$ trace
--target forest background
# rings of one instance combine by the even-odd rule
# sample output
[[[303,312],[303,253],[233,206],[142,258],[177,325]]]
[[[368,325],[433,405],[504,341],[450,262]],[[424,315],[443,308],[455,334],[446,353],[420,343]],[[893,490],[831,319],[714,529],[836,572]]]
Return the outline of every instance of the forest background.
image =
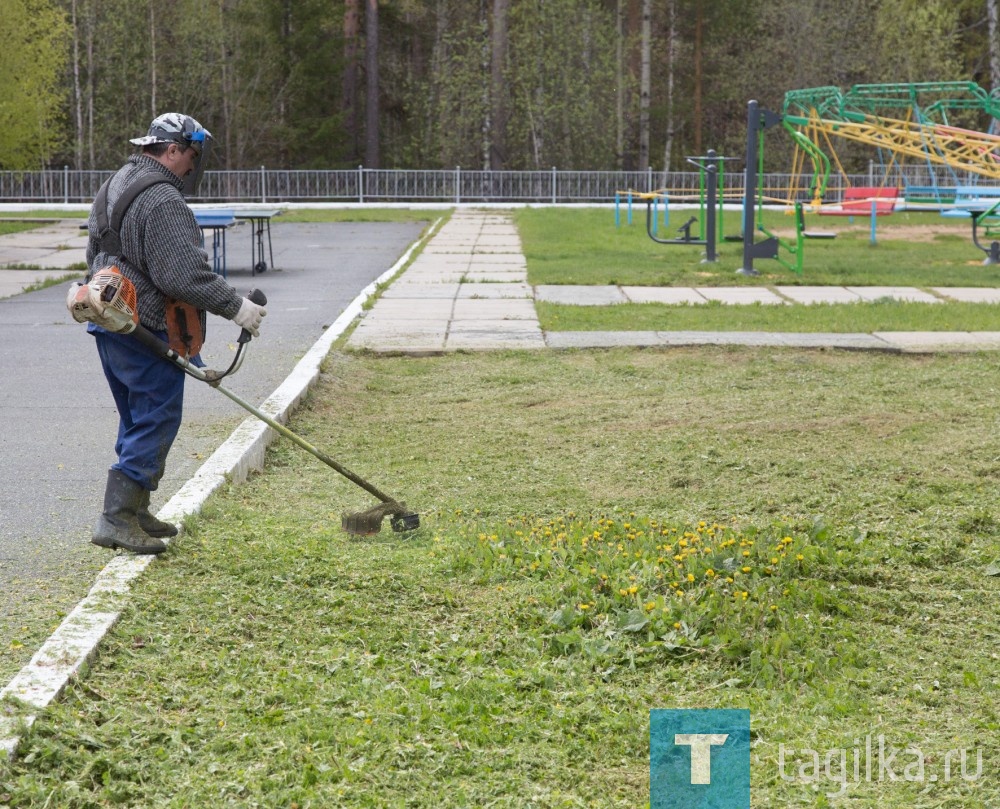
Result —
[[[786,90],[817,86],[893,82],[975,81],[987,90],[1000,89],[1000,38],[995,0],[173,0],[3,0],[0,56],[0,169],[112,169],[129,153],[126,139],[144,133],[155,114],[175,110],[195,116],[216,136],[212,168],[438,168],[645,170],[685,169],[684,157],[712,148],[726,155],[743,156],[748,99],[779,111]],[[841,158],[848,167],[871,156],[848,148]]]

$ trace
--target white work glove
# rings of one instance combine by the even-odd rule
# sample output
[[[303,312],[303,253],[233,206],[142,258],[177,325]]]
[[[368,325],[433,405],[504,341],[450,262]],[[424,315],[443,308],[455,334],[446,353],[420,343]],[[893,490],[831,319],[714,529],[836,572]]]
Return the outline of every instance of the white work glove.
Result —
[[[264,316],[266,316],[266,308],[255,303],[244,297],[242,300],[240,308],[233,320],[235,323],[251,333],[253,337],[258,337],[260,324]]]

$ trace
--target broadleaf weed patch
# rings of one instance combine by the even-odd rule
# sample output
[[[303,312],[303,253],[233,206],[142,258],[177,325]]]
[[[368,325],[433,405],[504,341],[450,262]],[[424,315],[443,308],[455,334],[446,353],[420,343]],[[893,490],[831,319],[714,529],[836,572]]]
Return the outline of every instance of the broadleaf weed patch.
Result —
[[[744,670],[748,680],[767,682],[829,670],[838,655],[827,646],[815,645],[811,651],[792,639],[803,621],[815,620],[819,628],[853,612],[843,589],[833,584],[879,561],[856,538],[833,532],[821,519],[807,524],[784,519],[761,525],[736,521],[729,524],[704,521],[686,526],[642,516],[581,516],[571,513],[559,518],[518,517],[498,525],[473,519],[455,523],[457,541],[448,545],[445,554],[455,571],[503,589],[508,582],[536,582],[519,611],[522,622],[541,632],[552,655],[581,655],[598,663],[652,664],[705,655]]]

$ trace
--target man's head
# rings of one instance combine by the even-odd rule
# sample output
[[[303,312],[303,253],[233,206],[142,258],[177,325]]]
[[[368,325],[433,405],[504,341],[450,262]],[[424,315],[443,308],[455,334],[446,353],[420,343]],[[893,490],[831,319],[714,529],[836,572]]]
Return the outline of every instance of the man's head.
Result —
[[[183,193],[189,196],[197,192],[212,141],[211,133],[190,116],[178,113],[164,113],[153,120],[146,135],[131,139],[130,143],[142,148],[144,153],[155,159],[184,181]]]

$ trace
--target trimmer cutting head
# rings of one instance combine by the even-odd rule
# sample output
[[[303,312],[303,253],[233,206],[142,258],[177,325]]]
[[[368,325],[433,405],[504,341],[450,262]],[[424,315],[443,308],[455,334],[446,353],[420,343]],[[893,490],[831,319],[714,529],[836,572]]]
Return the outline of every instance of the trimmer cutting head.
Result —
[[[394,532],[403,532],[418,529],[420,524],[419,514],[408,509],[407,504],[392,501],[379,504],[363,512],[342,515],[342,528],[348,533],[360,536],[368,536],[380,533],[383,520],[387,516],[392,516],[390,524]]]

